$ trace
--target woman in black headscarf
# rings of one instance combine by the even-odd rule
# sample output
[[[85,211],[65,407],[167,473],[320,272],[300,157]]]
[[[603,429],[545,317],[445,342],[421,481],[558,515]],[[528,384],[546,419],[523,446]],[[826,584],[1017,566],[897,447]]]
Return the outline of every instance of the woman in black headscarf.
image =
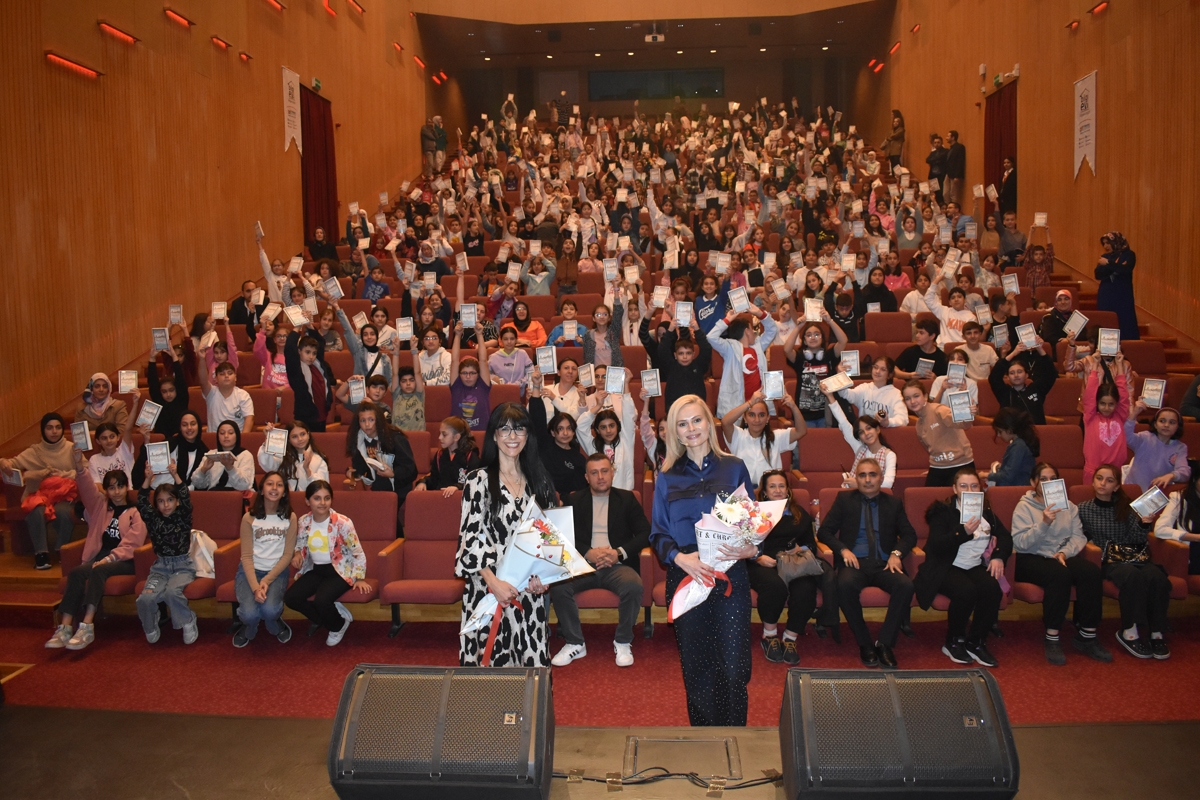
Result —
[[[1104,251],[1095,268],[1094,277],[1099,283],[1097,298],[1097,308],[1102,311],[1111,311],[1117,313],[1122,340],[1136,340],[1140,338],[1134,297],[1132,276],[1136,263],[1136,255],[1129,247],[1125,238],[1120,232],[1112,231],[1101,237],[1100,241]]]

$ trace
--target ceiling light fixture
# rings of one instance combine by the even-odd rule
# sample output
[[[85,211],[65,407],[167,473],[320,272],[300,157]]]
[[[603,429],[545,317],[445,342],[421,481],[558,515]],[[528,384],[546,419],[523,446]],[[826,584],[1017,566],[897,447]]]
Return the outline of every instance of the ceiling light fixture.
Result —
[[[714,54],[718,51],[714,49],[712,49],[711,51],[710,49],[710,54]]]
[[[490,62],[491,60],[491,58],[485,56],[483,60],[486,62]]]
[[[830,48],[826,45],[827,46],[822,46],[821,50],[824,51],[828,51],[829,49]]]

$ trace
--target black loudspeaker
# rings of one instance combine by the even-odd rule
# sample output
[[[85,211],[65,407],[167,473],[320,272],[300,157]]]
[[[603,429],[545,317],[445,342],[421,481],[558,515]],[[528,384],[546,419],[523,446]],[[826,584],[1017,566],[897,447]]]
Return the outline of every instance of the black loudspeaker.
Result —
[[[448,668],[359,664],[346,678],[335,721],[327,760],[331,784],[341,800],[368,798],[458,799],[505,798],[528,800],[549,798],[553,762],[554,718],[549,668]]]
[[[1018,757],[1004,705],[995,679],[983,669],[882,672],[878,670],[789,670],[781,708],[780,739],[786,798],[955,798],[1012,798],[1017,794],[1019,777]]]

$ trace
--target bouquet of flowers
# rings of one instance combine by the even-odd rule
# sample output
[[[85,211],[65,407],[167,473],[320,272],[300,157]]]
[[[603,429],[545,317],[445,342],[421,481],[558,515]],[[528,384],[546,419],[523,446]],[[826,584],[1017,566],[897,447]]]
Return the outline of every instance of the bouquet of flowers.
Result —
[[[758,502],[749,497],[743,486],[739,488],[730,495],[719,496],[712,512],[705,514],[695,526],[698,554],[702,562],[712,567],[717,576],[726,580],[726,596],[732,591],[725,572],[736,562],[722,554],[721,546],[737,549],[749,544],[759,545],[781,519],[786,506],[786,500]],[[698,583],[688,576],[679,585],[672,599],[668,614],[669,620],[673,620],[704,602],[712,591],[712,586]]]
[[[495,570],[496,577],[512,585],[520,592],[527,589],[530,579],[536,575],[544,585],[566,580],[595,570],[575,549],[572,508],[562,508],[543,511],[536,503],[530,502],[516,530],[509,538],[504,550],[499,556]],[[460,630],[460,635],[478,631],[490,625],[489,639],[481,663],[486,666],[490,661],[491,650],[501,617],[501,605],[494,595],[488,594],[476,607],[472,614]]]

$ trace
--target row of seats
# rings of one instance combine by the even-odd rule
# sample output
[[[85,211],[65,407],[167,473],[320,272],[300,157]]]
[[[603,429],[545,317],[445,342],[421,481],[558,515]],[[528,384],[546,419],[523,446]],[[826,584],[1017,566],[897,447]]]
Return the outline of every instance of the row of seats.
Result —
[[[392,493],[335,492],[335,508],[353,520],[367,557],[366,580],[371,589],[370,593],[348,592],[340,598],[343,603],[378,603],[392,607],[392,636],[402,627],[399,604],[451,605],[462,599],[463,581],[453,575],[461,513],[461,491],[444,497],[440,492],[411,493],[405,504],[405,539],[395,539],[396,497]],[[219,544],[215,560],[215,577],[196,579],[184,593],[191,600],[215,597],[220,602],[235,602],[234,579],[240,560],[240,525],[243,503],[240,493],[196,492],[193,496],[193,528],[204,531]],[[1200,576],[1188,574],[1188,547],[1176,542],[1151,538],[1152,557],[1170,575],[1173,599],[1185,599],[1189,592],[1200,595]],[[906,561],[906,571],[914,576],[924,559],[923,547],[929,532],[925,520],[926,507],[949,496],[946,488],[915,486],[903,491],[906,510],[918,537],[918,545]],[[645,636],[653,635],[650,608],[666,606],[666,572],[648,547],[641,552],[641,572],[644,588]],[[135,575],[109,578],[105,593],[112,596],[140,593],[155,557],[149,544],[135,552]],[[1008,528],[1017,503],[1027,490],[1023,487],[1001,487],[988,491],[988,499],[999,520]],[[1034,604],[1043,601],[1040,587],[1015,581],[1014,558],[1010,558],[1006,571],[1011,588],[1004,598],[1003,607],[1016,600]],[[804,507],[817,509],[823,517],[841,490],[827,487],[812,495],[808,489],[795,490],[796,500]],[[617,608],[616,595],[598,588],[575,596],[580,608]],[[62,548],[63,576],[80,563],[83,543],[79,540]],[[863,590],[862,600],[865,607],[887,606],[887,593],[873,587]],[[1080,503],[1092,496],[1090,487],[1074,485],[1069,488],[1070,501]],[[291,494],[292,506],[298,516],[308,512],[300,493]],[[1118,597],[1120,592],[1111,581],[1104,581],[1105,596]],[[1101,551],[1089,543],[1085,553],[1099,565]],[[949,606],[946,597],[939,596],[933,607],[943,611]],[[1123,488],[1131,495],[1140,494],[1140,487],[1129,485]],[[821,556],[832,562],[832,553],[820,544]],[[65,589],[65,576],[59,583]]]

